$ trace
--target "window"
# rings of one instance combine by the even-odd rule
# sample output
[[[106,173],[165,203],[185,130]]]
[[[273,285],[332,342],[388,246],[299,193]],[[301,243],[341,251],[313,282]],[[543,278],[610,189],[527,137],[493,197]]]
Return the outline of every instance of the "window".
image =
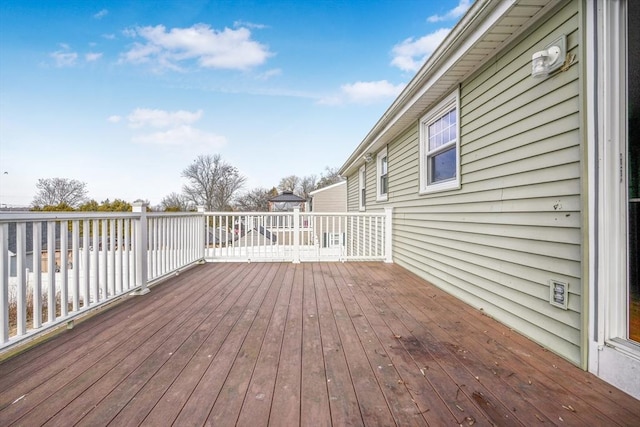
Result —
[[[334,248],[344,246],[345,242],[345,233],[323,233],[323,248]]]
[[[427,193],[460,188],[459,170],[459,102],[458,91],[456,90],[420,120],[420,193]]]
[[[358,177],[359,175],[359,210],[363,212],[366,208],[366,170],[364,164],[359,170]]]
[[[376,158],[377,166],[377,201],[387,201],[388,185],[388,162],[387,149],[386,147],[378,153]]]

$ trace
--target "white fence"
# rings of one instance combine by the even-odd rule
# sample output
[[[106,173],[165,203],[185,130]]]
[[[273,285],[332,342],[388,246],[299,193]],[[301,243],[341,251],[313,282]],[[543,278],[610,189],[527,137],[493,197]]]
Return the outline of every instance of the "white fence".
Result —
[[[125,294],[133,292],[148,293],[147,285],[202,259],[204,255],[204,226],[201,214],[161,214],[147,213],[144,205],[135,205],[133,213],[0,213],[0,350],[73,318]]]
[[[331,261],[376,260],[391,262],[391,209],[378,213],[302,213],[297,211],[286,213],[147,213],[145,204],[135,204],[133,213],[0,213],[0,350],[72,319],[127,293],[146,294],[148,285],[197,262],[246,261]]]
[[[391,261],[390,239],[391,225],[391,210],[378,213],[305,213],[295,210],[294,212],[214,213],[206,213],[206,242],[205,257],[207,261],[219,262],[224,261],[339,261],[372,260]]]

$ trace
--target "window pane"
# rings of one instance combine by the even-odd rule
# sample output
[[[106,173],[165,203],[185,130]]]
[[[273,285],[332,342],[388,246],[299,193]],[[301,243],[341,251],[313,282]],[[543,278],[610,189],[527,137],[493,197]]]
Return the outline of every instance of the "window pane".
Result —
[[[431,151],[456,139],[456,113],[454,109],[444,114],[441,118],[440,118],[428,126],[429,151]]]
[[[382,158],[381,163],[381,173],[382,175],[386,175],[387,173],[387,158],[386,156]]]
[[[384,175],[380,177],[380,194],[387,194],[388,182],[387,175]]]
[[[445,181],[456,177],[456,148],[454,147],[446,151],[429,158],[429,184]]]

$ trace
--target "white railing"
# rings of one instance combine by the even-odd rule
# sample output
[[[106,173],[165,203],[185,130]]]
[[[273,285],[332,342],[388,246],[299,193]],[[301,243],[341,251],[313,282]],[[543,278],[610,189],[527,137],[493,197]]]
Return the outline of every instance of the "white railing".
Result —
[[[205,213],[206,219],[205,260],[214,262],[227,261],[335,261],[374,260],[391,261],[391,209],[382,212],[370,213],[304,213],[299,211],[270,213],[259,212],[245,213]]]
[[[201,214],[147,214],[145,205],[137,204],[133,213],[0,213],[0,350],[72,319],[128,293],[147,293],[147,285],[204,258],[204,226]]]
[[[303,213],[299,212],[257,213],[147,213],[145,204],[137,203],[132,213],[64,212],[46,213],[0,213],[0,351],[61,324],[126,294],[146,294],[149,285],[200,261],[332,261],[375,260],[391,262],[391,209],[375,213]]]

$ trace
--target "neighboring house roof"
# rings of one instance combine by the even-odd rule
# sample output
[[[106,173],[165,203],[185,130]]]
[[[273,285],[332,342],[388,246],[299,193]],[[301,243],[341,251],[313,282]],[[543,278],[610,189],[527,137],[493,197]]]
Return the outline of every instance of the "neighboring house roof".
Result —
[[[365,162],[364,155],[376,152],[413,124],[417,122],[424,112],[433,106],[491,58],[504,45],[526,30],[540,16],[559,3],[555,0],[541,1],[531,4],[521,4],[511,1],[477,0],[462,19],[451,31],[362,141],[339,170],[339,174],[345,176],[350,175]]]
[[[209,242],[214,242],[215,244],[226,243],[232,242],[232,241],[237,239],[239,237],[235,233],[231,232],[223,227],[218,227],[215,229],[209,229]]]
[[[15,254],[17,250],[17,223],[11,221],[8,225],[8,247],[9,251]],[[25,229],[25,252],[29,253],[33,252],[33,222],[27,222]],[[40,238],[42,250],[46,250],[48,242],[47,222],[43,220],[42,224],[41,239]],[[60,249],[60,223],[56,221],[55,232],[55,250]],[[67,231],[68,238],[67,241],[68,248],[71,248],[71,233]]]
[[[346,185],[347,181],[343,180],[334,184],[315,190],[309,193],[310,196],[313,196],[319,193],[344,185]]]
[[[269,240],[272,243],[276,243],[278,240],[278,236],[268,230],[262,226],[258,226],[260,227],[253,228],[246,232],[238,241],[237,246],[243,246],[246,240],[250,238],[249,236],[253,234],[259,234],[263,235],[265,239]]]
[[[284,192],[279,195],[272,198],[268,200],[271,202],[303,202],[307,201],[303,198],[296,195],[291,192]]]

